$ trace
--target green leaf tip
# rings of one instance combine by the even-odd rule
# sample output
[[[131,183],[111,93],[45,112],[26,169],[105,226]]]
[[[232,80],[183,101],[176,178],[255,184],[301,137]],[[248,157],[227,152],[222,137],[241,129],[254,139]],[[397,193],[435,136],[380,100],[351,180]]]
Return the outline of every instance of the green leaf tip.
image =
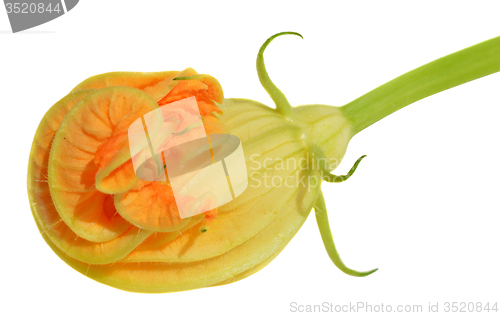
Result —
[[[329,171],[325,169],[322,171],[326,174],[323,175],[323,180],[327,181],[328,182],[338,183],[343,182],[350,178],[353,175],[362,159],[366,157],[366,155],[363,155],[357,160],[349,171],[346,175],[339,176],[329,173]]]
[[[172,79],[174,80],[197,80],[202,79],[207,77],[209,75],[200,74],[196,74],[198,75],[185,76],[181,77],[176,77]]]
[[[178,132],[174,132],[171,134],[178,136],[182,135],[193,129],[197,127],[202,126],[202,124],[200,123],[192,123],[183,130]]]
[[[276,108],[280,113],[286,117],[290,115],[291,108],[290,104],[283,93],[277,87],[271,80],[266,70],[263,55],[265,50],[271,41],[277,37],[284,35],[296,35],[302,38],[302,35],[296,32],[282,32],[274,35],[267,39],[264,44],[260,48],[257,57],[256,63],[258,76],[261,84],[272,99],[276,106]]]
[[[314,207],[316,219],[325,248],[330,258],[337,268],[346,274],[351,276],[360,277],[364,277],[376,272],[379,268],[364,272],[361,272],[348,268],[342,261],[334,243],[329,223],[324,197],[322,192],[320,191],[316,202]]]

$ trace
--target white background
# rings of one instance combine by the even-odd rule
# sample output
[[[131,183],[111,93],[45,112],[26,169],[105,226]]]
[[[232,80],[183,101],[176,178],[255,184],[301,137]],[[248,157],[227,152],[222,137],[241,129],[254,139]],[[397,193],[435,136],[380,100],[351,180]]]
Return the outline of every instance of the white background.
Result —
[[[81,81],[92,75],[112,71],[147,71],[180,70],[189,67],[216,77],[222,84],[226,97],[245,97],[271,105],[270,99],[259,84],[255,68],[255,57],[260,46],[269,36],[282,31],[299,31],[306,39],[290,36],[277,38],[266,51],[266,63],[271,77],[293,105],[318,103],[342,105],[395,77],[439,57],[499,35],[499,2],[371,1],[346,3],[339,1],[115,1],[82,0],[71,12],[55,20],[19,34],[11,34],[5,9],[0,7],[0,79],[1,131],[3,178],[1,182],[2,214],[0,271],[2,289],[0,314],[47,315],[290,315],[290,303],[307,304],[365,302],[374,305],[423,304],[426,311],[428,303],[463,302],[500,302],[499,270],[500,210],[499,194],[500,74],[494,74],[417,102],[370,127],[351,140],[345,160],[336,173],[345,173],[361,154],[368,155],[352,178],[341,184],[323,184],[334,238],[344,262],[351,268],[365,270],[378,267],[379,271],[365,279],[346,276],[331,263],[324,249],[312,214],[299,232],[280,255],[262,271],[234,284],[185,292],[154,295],[128,293],[98,283],[74,271],[55,255],[43,241],[32,218],[26,191],[26,171],[32,139],[38,124],[46,110]]]

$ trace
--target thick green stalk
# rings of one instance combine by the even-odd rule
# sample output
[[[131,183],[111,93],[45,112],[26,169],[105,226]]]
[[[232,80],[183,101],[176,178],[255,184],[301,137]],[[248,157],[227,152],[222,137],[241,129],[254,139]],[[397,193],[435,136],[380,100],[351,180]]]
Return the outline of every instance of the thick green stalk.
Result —
[[[392,113],[414,102],[439,92],[490,74],[500,71],[500,37],[496,37],[431,62],[400,76],[373,90],[340,108],[342,112],[352,122],[353,135]]]

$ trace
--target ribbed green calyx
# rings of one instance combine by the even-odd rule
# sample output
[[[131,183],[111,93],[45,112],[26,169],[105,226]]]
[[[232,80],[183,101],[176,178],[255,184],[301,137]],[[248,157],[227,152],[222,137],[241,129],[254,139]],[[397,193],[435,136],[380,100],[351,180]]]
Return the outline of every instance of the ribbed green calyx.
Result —
[[[357,160],[346,176],[337,176],[330,173],[339,165],[346,151],[348,143],[352,137],[365,128],[392,113],[414,102],[436,93],[475,79],[500,71],[500,36],[436,60],[407,73],[379,87],[342,107],[323,105],[305,105],[292,107],[285,96],[271,80],[265,68],[263,54],[270,42],[277,37],[288,34],[302,36],[294,32],[282,32],[272,36],[260,48],[257,59],[257,71],[261,83],[276,105],[275,109],[247,99],[231,99],[225,100],[229,112],[221,117],[223,121],[228,118],[227,123],[231,131],[241,138],[243,145],[254,144],[257,140],[274,143],[273,157],[266,157],[275,159],[283,153],[282,159],[293,155],[285,150],[287,143],[302,143],[302,151],[309,163],[303,173],[309,176],[314,175],[328,182],[343,182],[353,174],[364,155]],[[315,201],[301,207],[309,210],[314,207],[318,226],[327,252],[333,263],[346,274],[354,276],[366,276],[376,271],[359,272],[346,267],[340,258],[333,241],[329,225],[325,202],[321,189],[318,188]],[[300,226],[304,222],[307,215],[302,214],[295,223]],[[251,115],[251,119],[241,120],[242,115]],[[239,125],[240,120],[246,124]]]

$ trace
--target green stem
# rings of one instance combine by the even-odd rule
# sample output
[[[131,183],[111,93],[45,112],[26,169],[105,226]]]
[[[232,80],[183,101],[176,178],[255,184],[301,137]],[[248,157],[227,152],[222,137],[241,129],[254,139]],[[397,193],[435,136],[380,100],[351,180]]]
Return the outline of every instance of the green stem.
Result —
[[[277,87],[271,80],[269,76],[265,67],[263,54],[265,50],[271,41],[275,38],[279,36],[289,34],[296,35],[302,37],[299,33],[293,32],[282,32],[274,35],[269,38],[261,47],[258,53],[256,64],[259,79],[262,85],[272,99],[276,106],[276,108],[280,113],[288,118],[291,111],[291,107],[288,101],[283,93]]]
[[[414,102],[434,94],[478,78],[500,71],[500,37],[496,37],[441,58],[413,70],[394,79],[340,108],[344,114],[352,123],[354,131],[353,135],[392,113]]]
[[[360,272],[351,269],[346,266],[341,259],[334,242],[332,236],[327,213],[326,208],[324,197],[321,191],[320,192],[314,207],[317,222],[324,245],[327,252],[332,261],[338,269],[349,275],[359,277],[363,277],[372,274],[379,269],[375,269],[368,271],[364,272]]]

